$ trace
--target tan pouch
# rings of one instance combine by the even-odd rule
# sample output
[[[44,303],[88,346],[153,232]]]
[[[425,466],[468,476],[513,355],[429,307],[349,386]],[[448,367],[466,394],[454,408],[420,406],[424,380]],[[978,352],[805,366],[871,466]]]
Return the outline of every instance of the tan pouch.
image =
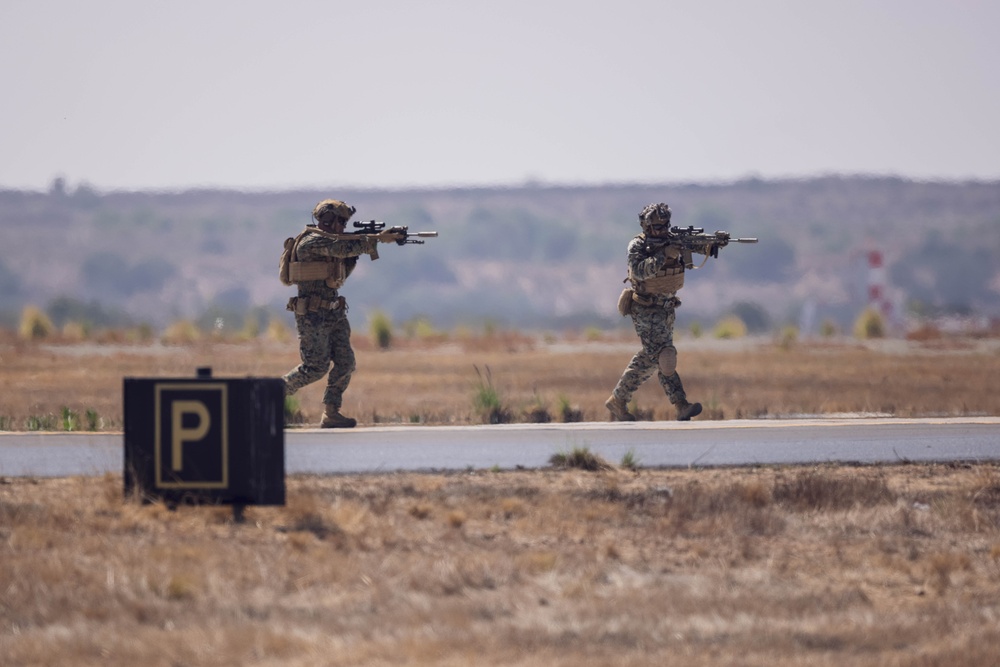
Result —
[[[289,266],[289,277],[293,284],[319,280],[326,280],[330,272],[330,267],[328,262],[314,262],[292,262]]]
[[[290,268],[292,251],[295,244],[295,238],[290,237],[284,241],[284,247],[279,264],[279,278],[283,285],[290,286],[294,284],[290,277],[289,272]]]
[[[634,289],[626,287],[623,290],[619,297],[617,305],[618,311],[623,317],[630,315],[632,310],[632,305],[634,293]]]
[[[643,282],[643,287],[645,293],[652,294],[673,294],[680,290],[684,284],[685,275],[684,271],[678,271],[672,274],[655,276]]]

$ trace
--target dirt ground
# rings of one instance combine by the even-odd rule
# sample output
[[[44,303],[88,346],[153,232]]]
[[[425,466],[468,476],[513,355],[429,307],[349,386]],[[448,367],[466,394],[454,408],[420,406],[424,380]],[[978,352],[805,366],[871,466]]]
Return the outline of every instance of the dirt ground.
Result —
[[[228,508],[168,508],[123,500],[121,478],[0,479],[0,665],[38,665],[472,665],[994,665],[1000,662],[1000,470],[994,465],[910,465],[906,466],[607,471],[558,470],[291,477],[286,507],[249,507],[245,523],[235,524]]]
[[[901,665],[1000,665],[1000,466],[989,464],[783,467],[671,470],[623,470],[612,463],[597,472],[552,467],[520,471],[289,477],[284,507],[250,507],[244,523],[235,523],[230,508],[162,506],[124,498],[121,475],[57,479],[0,478],[0,665],[192,666],[197,665]],[[692,397],[705,402],[707,419],[872,413],[902,416],[1000,414],[996,388],[998,357],[995,341],[852,342],[782,345],[772,341],[690,341],[680,341],[681,371]],[[540,340],[501,335],[490,340],[405,343],[385,352],[358,340],[359,367],[344,407],[365,425],[379,422],[478,423],[475,397],[486,367],[501,399],[519,421],[543,408],[557,422],[568,404],[584,419],[605,419],[603,402],[635,347],[631,340]],[[0,341],[0,418],[8,431],[40,416],[93,413],[98,429],[120,429],[122,377],[192,377],[198,366],[212,366],[216,376],[278,376],[297,362],[294,344],[218,342],[184,346],[31,345]],[[653,381],[637,395],[637,407],[646,419],[673,418]],[[313,386],[299,396],[307,420],[319,419],[321,387]]]

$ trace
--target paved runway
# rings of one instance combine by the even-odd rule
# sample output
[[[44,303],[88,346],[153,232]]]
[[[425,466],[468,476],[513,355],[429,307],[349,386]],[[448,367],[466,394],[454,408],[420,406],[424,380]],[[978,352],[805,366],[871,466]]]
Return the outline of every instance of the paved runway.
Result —
[[[611,423],[527,424],[484,426],[377,426],[343,430],[293,429],[285,432],[286,472],[327,474],[390,471],[539,468],[547,465],[552,454],[585,447],[615,464],[629,451],[641,467],[685,467],[771,464],[936,462],[1000,460],[1000,418],[994,417],[922,419],[864,418]],[[52,476],[95,475],[121,472],[123,464],[123,437],[121,433],[5,433],[0,433],[0,476]]]

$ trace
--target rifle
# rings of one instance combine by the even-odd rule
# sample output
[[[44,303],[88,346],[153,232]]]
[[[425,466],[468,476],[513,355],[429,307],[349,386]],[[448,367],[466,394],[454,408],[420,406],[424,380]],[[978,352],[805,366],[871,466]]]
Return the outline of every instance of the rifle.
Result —
[[[395,242],[399,245],[412,244],[425,244],[423,240],[412,239],[409,237],[426,238],[431,238],[439,236],[436,231],[417,232],[410,233],[407,226],[393,226],[387,230],[393,233],[399,234],[402,236]],[[373,220],[367,221],[356,221],[352,224],[356,230],[350,233],[357,234],[377,234],[385,229],[385,223]]]
[[[706,247],[710,248],[707,255],[717,259],[719,248],[724,247],[730,243],[758,243],[758,238],[732,238],[728,232],[722,231],[717,231],[713,234],[704,234],[704,229],[691,226],[684,228],[675,226],[670,229],[671,237],[647,239],[647,243],[650,248],[664,247],[668,245],[673,245],[691,251],[703,252]]]
[[[407,226],[393,226],[387,230],[400,236],[396,241],[397,245],[414,244],[425,244],[423,240],[412,239],[409,237],[426,238],[437,237],[438,233],[435,231],[409,233]],[[373,220],[367,221],[355,221],[353,225],[355,229],[351,234],[359,234],[366,235],[377,234],[385,229],[385,223]],[[377,247],[370,255],[372,261],[378,259]]]

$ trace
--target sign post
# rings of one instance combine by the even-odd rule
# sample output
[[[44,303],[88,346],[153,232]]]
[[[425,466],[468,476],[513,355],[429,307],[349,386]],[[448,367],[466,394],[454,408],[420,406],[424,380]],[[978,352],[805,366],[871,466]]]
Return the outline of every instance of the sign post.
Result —
[[[284,436],[284,383],[279,379],[263,378],[213,379],[210,368],[200,368],[196,378],[124,378],[124,489],[126,495],[138,494],[145,500],[160,499],[173,506],[185,503],[233,504],[235,518],[240,521],[245,505],[283,505],[285,501]]]

